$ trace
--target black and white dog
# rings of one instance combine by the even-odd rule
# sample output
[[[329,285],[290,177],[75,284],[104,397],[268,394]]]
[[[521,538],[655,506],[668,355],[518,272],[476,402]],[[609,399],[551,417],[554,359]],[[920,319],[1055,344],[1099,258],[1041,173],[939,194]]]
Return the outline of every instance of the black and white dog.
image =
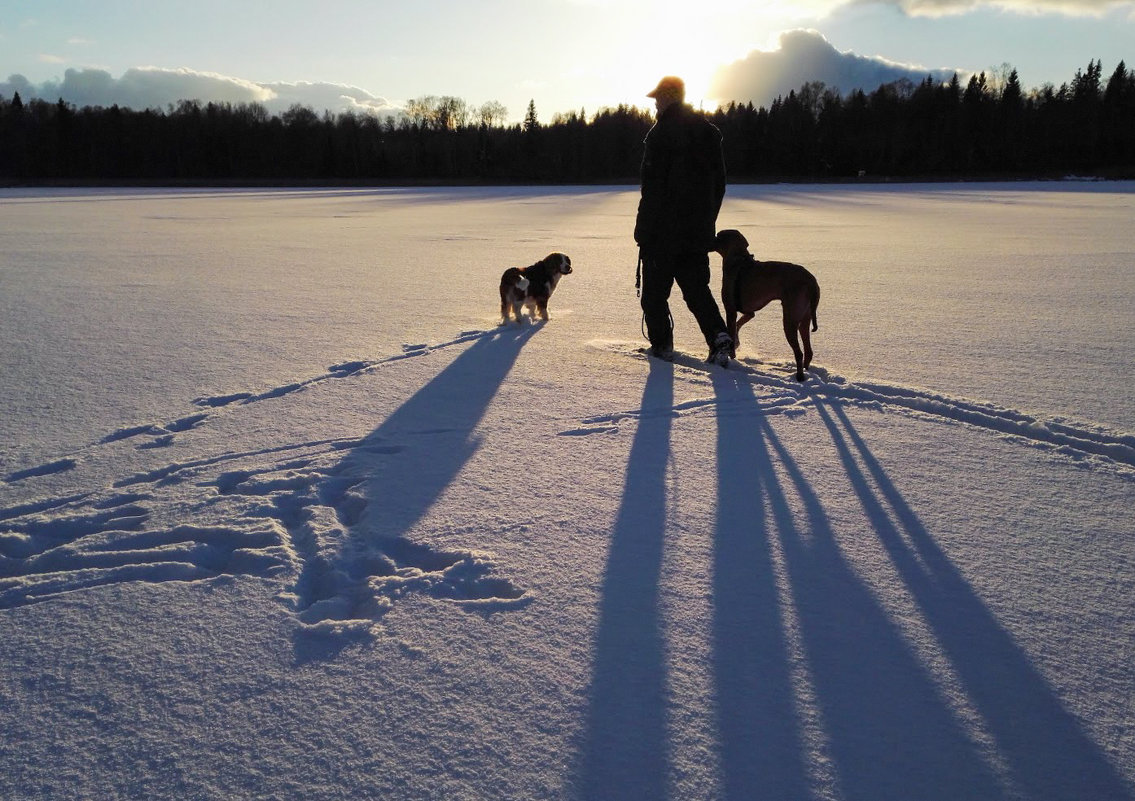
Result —
[[[541,320],[548,320],[548,302],[562,276],[572,273],[571,259],[564,253],[554,252],[535,264],[521,268],[509,268],[502,274],[500,285],[500,312],[502,325],[510,322],[510,313],[518,323],[522,322],[521,309],[527,307],[530,317],[534,319],[538,315]]]

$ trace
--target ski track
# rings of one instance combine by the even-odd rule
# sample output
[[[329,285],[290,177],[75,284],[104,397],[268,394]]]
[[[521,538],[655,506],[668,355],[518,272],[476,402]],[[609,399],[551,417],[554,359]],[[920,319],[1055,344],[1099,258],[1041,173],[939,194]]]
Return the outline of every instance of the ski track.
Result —
[[[187,582],[233,574],[285,581],[279,598],[296,616],[300,632],[331,634],[369,632],[400,598],[419,593],[483,614],[513,609],[529,604],[534,596],[503,577],[491,554],[473,550],[440,550],[401,536],[370,537],[364,523],[367,478],[385,460],[398,460],[402,445],[370,439],[342,438],[287,444],[178,462],[120,478],[104,489],[30,501],[0,510],[0,611],[44,601],[86,588],[129,582]],[[997,437],[1051,453],[1081,467],[1135,480],[1135,436],[1064,418],[1043,419],[995,405],[876,381],[852,381],[814,365],[805,384],[796,382],[791,364],[747,359],[730,365],[728,376],[759,388],[757,414],[795,416],[807,414],[820,400],[986,431]],[[333,364],[325,374],[257,393],[241,392],[193,400],[199,411],[166,423],[125,427],[65,457],[7,475],[9,485],[76,469],[90,451],[140,437],[137,449],[160,448],[206,424],[216,414],[234,413],[245,405],[280,398],[323,382],[353,378],[394,362],[469,343],[496,333],[495,329],[466,331],[445,343],[404,345],[401,352],[383,359]],[[715,397],[697,397],[659,408],[642,408],[587,416],[557,434],[566,437],[619,434],[624,423],[666,416],[753,414],[751,404],[721,402]],[[212,525],[152,526],[168,488],[193,483],[194,508],[222,521]],[[680,353],[673,364],[675,377],[700,388],[720,369]],[[592,341],[589,347],[646,361],[644,351],[631,343]]]
[[[288,444],[176,462],[120,478],[103,490],[35,500],[0,510],[0,611],[44,601],[92,587],[130,582],[164,583],[207,580],[226,575],[289,577],[279,599],[295,612],[302,633],[331,634],[369,632],[398,599],[417,592],[485,614],[526,606],[533,596],[499,575],[491,553],[436,549],[401,536],[374,538],[359,528],[367,502],[364,475],[381,460],[398,456],[403,446],[356,437]],[[111,433],[63,459],[12,473],[4,479],[9,484],[74,469],[90,451],[139,437],[138,449],[159,448],[205,424],[213,415],[236,411],[240,406],[275,399],[327,381],[351,378],[386,365],[490,336],[496,332],[475,330],[438,345],[408,344],[398,354],[375,361],[355,361],[334,365],[323,375],[257,393],[241,392],[193,400],[193,405],[210,411],[191,414],[168,423],[130,426]],[[148,526],[168,487],[195,484],[196,510],[228,522],[209,526],[181,525],[165,528]]]

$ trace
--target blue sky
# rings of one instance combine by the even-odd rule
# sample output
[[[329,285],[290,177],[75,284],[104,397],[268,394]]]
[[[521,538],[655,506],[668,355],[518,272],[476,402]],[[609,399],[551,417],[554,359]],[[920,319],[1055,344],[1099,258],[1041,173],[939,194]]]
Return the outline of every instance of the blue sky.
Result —
[[[686,78],[691,101],[709,107],[729,98],[763,104],[808,80],[820,80],[845,92],[900,73],[918,76],[1000,70],[1003,63],[1016,67],[1025,89],[1067,82],[1092,59],[1102,60],[1105,79],[1122,59],[1135,68],[1135,1],[1059,0],[1026,3],[1013,0],[815,0],[755,3],[750,0],[624,0],[396,0],[249,1],[75,0],[0,1],[0,93],[63,98],[77,104],[165,105],[181,98],[262,102],[277,111],[296,101],[318,108],[394,111],[410,99],[432,95],[459,96],[474,106],[493,100],[505,104],[513,121],[521,119],[530,99],[545,122],[556,113],[629,103],[650,107],[644,95],[664,73]]]

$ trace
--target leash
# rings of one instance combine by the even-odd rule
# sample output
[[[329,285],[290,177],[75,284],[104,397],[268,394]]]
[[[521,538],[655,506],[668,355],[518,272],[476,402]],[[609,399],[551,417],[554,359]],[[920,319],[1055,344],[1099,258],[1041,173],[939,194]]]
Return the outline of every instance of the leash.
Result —
[[[641,249],[640,248],[638,261],[636,269],[636,278],[635,285],[637,298],[641,298],[642,269],[644,262]],[[649,340],[645,319],[646,315],[644,310],[641,320],[640,327],[642,335],[645,339]],[[674,324],[672,314],[668,314],[670,330],[673,331]]]
[[[636,278],[635,282],[636,298],[641,298],[641,283],[643,260],[642,250],[640,247],[636,269]],[[643,338],[649,340],[649,337],[647,333],[645,319],[646,315],[644,310],[641,320],[640,328]]]
[[[637,262],[636,271],[635,287],[636,291],[636,298],[641,298],[641,278],[643,262],[643,257],[641,248],[640,248]],[[644,339],[649,339],[646,329],[645,317],[646,317],[644,310],[640,324],[640,330]]]

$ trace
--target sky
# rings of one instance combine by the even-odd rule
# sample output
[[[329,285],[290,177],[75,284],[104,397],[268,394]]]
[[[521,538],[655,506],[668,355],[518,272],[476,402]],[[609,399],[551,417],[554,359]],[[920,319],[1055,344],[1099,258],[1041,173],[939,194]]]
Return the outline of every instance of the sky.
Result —
[[[1014,67],[1025,89],[1067,83],[1092,60],[1101,60],[1105,79],[1121,61],[1135,67],[1135,3],[1106,0],[813,0],[755,3],[750,0],[484,0],[477,2],[446,0],[320,0],[145,2],[141,0],[37,0],[30,2],[0,1],[0,96],[60,98],[75,104],[163,108],[182,99],[262,103],[276,113],[297,102],[319,109],[396,113],[409,100],[431,96],[457,96],[474,108],[492,100],[506,106],[510,122],[522,119],[531,100],[542,123],[562,113],[628,104],[651,107],[647,94],[664,74],[678,74],[687,82],[687,99],[706,110],[732,100],[763,105],[808,81],[820,81],[845,93],[907,76],[915,80],[986,72],[995,77]]]

